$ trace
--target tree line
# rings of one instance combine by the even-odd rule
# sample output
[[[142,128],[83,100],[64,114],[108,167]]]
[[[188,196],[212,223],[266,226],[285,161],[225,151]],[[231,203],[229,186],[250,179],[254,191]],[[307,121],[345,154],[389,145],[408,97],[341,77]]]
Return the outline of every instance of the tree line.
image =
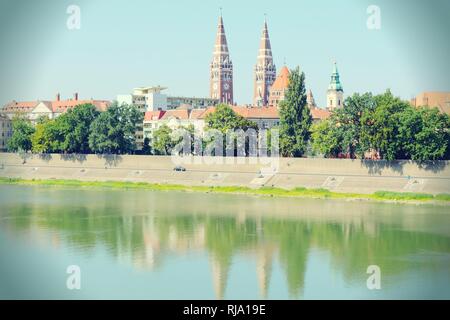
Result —
[[[344,107],[333,112],[330,118],[311,127],[312,137],[312,149],[326,157],[333,158],[342,156],[350,158],[366,158],[392,160],[397,159],[414,160],[418,161],[450,159],[450,119],[449,115],[442,113],[436,108],[414,108],[408,103],[394,96],[388,89],[385,93],[375,96],[370,93],[356,94],[344,100]]]
[[[82,104],[70,109],[58,117],[53,119],[44,116],[38,119],[35,126],[26,118],[17,115],[12,121],[13,133],[11,138],[8,142],[8,150],[13,152],[22,151],[31,151],[35,153],[76,153],[85,154],[92,153],[121,154],[134,153],[136,141],[135,133],[137,124],[142,122],[142,114],[134,105],[118,105],[116,101],[104,112],[98,112],[93,104]]]
[[[450,117],[435,108],[414,108],[407,102],[395,97],[388,89],[384,94],[374,95],[370,93],[356,93],[344,100],[343,108],[334,110],[328,119],[314,123],[306,100],[305,75],[298,67],[290,72],[289,85],[284,99],[279,106],[280,122],[278,127],[280,154],[286,157],[323,156],[327,158],[378,159],[392,160],[397,159],[414,160],[418,161],[450,159]],[[39,153],[107,153],[118,154],[135,153],[135,135],[137,124],[142,123],[142,115],[136,107],[114,103],[106,112],[99,113],[93,105],[83,105],[75,107],[55,119],[40,118],[35,128],[26,119],[16,118],[13,122],[13,135],[8,144],[8,150],[13,151],[24,150]],[[258,130],[257,124],[235,113],[231,107],[221,103],[205,120],[205,132],[215,129],[224,135],[231,130]],[[181,140],[168,125],[162,125],[152,133],[152,138],[145,138],[141,154],[170,155],[174,148]],[[195,130],[193,125],[184,128],[192,138],[192,143],[200,143],[203,148],[213,140],[204,136],[198,141],[194,140]]]

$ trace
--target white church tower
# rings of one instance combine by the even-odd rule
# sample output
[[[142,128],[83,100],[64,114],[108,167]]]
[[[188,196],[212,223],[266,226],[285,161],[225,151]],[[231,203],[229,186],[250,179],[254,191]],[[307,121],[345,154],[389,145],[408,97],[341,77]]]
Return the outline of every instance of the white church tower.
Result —
[[[327,91],[327,108],[328,110],[332,110],[343,107],[344,93],[340,79],[339,73],[337,67],[336,62],[334,62],[333,71],[331,78],[331,81]]]

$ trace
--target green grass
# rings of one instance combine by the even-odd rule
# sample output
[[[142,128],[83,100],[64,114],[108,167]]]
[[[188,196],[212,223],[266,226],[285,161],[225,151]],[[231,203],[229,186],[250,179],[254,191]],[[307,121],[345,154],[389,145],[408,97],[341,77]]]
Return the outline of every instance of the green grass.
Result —
[[[54,179],[44,180],[30,180],[0,177],[0,184],[39,185],[53,186],[80,187],[123,189],[140,189],[162,191],[176,191],[193,192],[216,193],[241,194],[255,195],[277,197],[298,197],[328,199],[361,199],[383,201],[399,201],[406,202],[410,201],[421,202],[433,201],[446,202],[450,202],[450,194],[440,194],[436,195],[421,193],[407,193],[383,191],[379,191],[372,194],[346,193],[341,193],[333,192],[327,189],[320,188],[316,189],[310,189],[302,187],[298,187],[293,189],[287,189],[272,187],[253,188],[234,186],[192,186],[172,184],[158,184],[142,182],[106,181],[91,181],[69,180]]]
[[[437,199],[432,194],[416,193],[411,193],[407,192],[403,193],[397,192],[382,191],[378,191],[373,194],[374,198],[393,200],[430,200]]]

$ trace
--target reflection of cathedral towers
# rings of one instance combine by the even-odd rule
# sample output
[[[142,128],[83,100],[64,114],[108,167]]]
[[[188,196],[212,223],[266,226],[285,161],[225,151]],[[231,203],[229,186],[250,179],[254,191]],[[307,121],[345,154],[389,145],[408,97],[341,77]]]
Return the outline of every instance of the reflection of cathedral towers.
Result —
[[[276,76],[276,68],[273,62],[272,52],[271,47],[267,26],[267,22],[265,22],[260,43],[260,47],[258,52],[257,61],[254,71],[254,97],[253,101],[255,106],[264,106],[268,105],[269,99],[269,91],[271,86],[275,80]]]
[[[226,260],[221,259],[217,257],[212,256],[211,259],[212,269],[213,283],[216,300],[220,300],[224,299],[225,292],[227,284],[228,277],[230,265]]]
[[[257,250],[257,273],[258,281],[260,289],[261,296],[264,300],[267,298],[270,281],[271,276],[272,272],[272,263],[273,253],[276,249],[271,246],[264,246]]]
[[[210,97],[214,99],[219,99],[219,101],[224,103],[233,104],[233,65],[229,55],[227,42],[222,16],[220,16],[219,21],[215,45],[213,55],[213,59],[210,65]]]

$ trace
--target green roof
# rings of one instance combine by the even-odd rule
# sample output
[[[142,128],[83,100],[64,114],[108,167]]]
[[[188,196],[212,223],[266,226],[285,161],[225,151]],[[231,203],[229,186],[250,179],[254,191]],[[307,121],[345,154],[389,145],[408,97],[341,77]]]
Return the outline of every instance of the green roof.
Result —
[[[341,83],[340,80],[339,72],[338,71],[336,62],[335,61],[333,68],[333,72],[331,77],[331,81],[329,86],[328,89],[329,90],[343,91],[343,88]]]

